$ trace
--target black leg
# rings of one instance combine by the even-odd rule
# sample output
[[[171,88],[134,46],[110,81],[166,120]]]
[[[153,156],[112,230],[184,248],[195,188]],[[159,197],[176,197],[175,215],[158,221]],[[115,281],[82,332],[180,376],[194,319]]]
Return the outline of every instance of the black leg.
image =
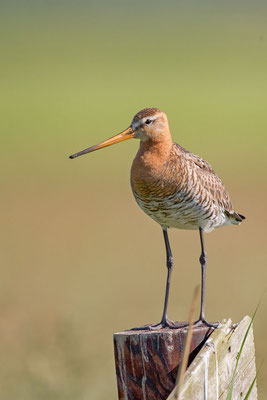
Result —
[[[163,230],[166,252],[166,264],[168,272],[167,273],[167,280],[166,285],[165,296],[163,312],[161,323],[163,327],[167,326],[168,325],[167,320],[167,311],[169,295],[171,276],[173,265],[173,259],[169,241],[168,237],[167,228],[165,229],[167,230],[163,229]]]
[[[150,325],[146,325],[141,327],[135,328],[130,329],[133,330],[155,330],[163,328],[168,328],[166,327],[173,329],[183,328],[189,325],[186,323],[175,323],[172,321],[168,320],[167,315],[167,311],[169,295],[171,276],[172,271],[173,267],[173,259],[169,241],[168,237],[167,228],[163,228],[163,232],[166,251],[167,278],[166,286],[164,303],[163,312],[162,318],[160,323]]]
[[[203,232],[202,228],[199,228],[200,237],[201,245],[201,253],[200,257],[201,271],[201,303],[200,316],[199,318],[201,321],[205,321],[205,298],[206,278],[206,269],[207,255],[205,249],[204,243]]]
[[[217,325],[219,324],[212,324],[207,322],[205,318],[205,301],[206,281],[206,271],[207,255],[205,250],[203,234],[203,229],[199,228],[201,247],[201,254],[199,259],[201,266],[201,301],[200,314],[199,318],[195,323],[195,324],[202,323],[208,326],[215,327],[219,326]]]

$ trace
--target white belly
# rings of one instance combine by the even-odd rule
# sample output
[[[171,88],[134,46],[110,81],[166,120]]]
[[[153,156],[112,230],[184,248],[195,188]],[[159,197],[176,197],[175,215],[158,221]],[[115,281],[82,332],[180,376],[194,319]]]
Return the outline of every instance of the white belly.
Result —
[[[135,194],[135,197],[138,204],[145,213],[162,226],[167,227],[180,229],[195,230],[201,227],[204,231],[209,232],[215,228],[221,226],[226,225],[231,223],[225,215],[223,210],[213,209],[208,210],[198,204],[197,201],[193,201],[187,202],[183,201],[174,203],[173,198],[164,198],[164,200],[158,199],[149,200],[147,199],[144,201]]]

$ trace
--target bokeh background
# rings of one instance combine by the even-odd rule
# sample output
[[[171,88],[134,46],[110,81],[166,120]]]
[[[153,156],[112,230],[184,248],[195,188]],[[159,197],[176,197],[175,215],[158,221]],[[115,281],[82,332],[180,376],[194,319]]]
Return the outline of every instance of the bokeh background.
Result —
[[[222,228],[206,235],[208,255],[207,316],[211,321],[230,317],[236,322],[246,315],[252,315],[267,283],[266,217],[267,73],[267,5],[260,1],[125,1],[12,0],[1,4],[0,21],[1,75],[1,158],[0,381],[0,399],[116,399],[116,389],[112,336],[114,332],[160,320],[161,316],[166,274],[164,247],[161,229],[140,210],[133,199],[129,183],[130,166],[138,147],[138,141],[129,141],[71,161],[68,155],[113,135],[129,125],[134,114],[144,107],[159,107],[167,113],[174,141],[207,159],[225,182],[237,211],[248,217],[242,226]],[[197,232],[171,230],[170,235],[175,261],[168,316],[177,320],[186,320],[194,287],[200,278],[199,254],[200,248]],[[258,368],[266,355],[267,299],[264,295],[254,325]],[[267,397],[267,369],[265,360],[258,379],[259,398]]]

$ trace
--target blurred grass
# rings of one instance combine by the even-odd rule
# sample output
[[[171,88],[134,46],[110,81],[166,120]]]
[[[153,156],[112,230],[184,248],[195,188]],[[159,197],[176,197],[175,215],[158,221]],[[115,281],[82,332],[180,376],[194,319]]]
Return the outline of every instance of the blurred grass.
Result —
[[[207,316],[211,321],[231,316],[236,322],[246,314],[251,314],[266,284],[266,171],[267,43],[266,6],[260,2],[175,2],[169,0],[163,4],[159,2],[85,1],[9,1],[0,5],[1,91],[1,207],[0,354],[0,397],[7,399],[52,399],[117,397],[113,363],[112,332],[160,319],[165,282],[164,251],[160,229],[139,210],[132,197],[129,185],[129,170],[138,145],[137,141],[130,141],[74,161],[68,160],[67,156],[116,133],[128,126],[134,114],[143,107],[154,106],[162,108],[168,115],[174,140],[210,161],[226,183],[237,210],[248,217],[242,226],[225,228],[206,236],[209,260],[208,277]],[[172,283],[170,317],[182,320],[186,318],[193,288],[199,280],[199,245],[196,232],[172,231],[170,235],[176,266]],[[262,302],[255,325],[257,357],[260,362],[266,352],[266,301]],[[257,381],[261,398],[267,394],[267,373],[264,367]]]

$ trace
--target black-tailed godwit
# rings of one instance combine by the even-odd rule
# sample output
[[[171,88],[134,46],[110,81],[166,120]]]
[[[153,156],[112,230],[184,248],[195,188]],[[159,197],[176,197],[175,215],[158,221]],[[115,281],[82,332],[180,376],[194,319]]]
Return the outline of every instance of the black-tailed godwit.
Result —
[[[228,194],[221,180],[216,174],[209,163],[172,141],[166,114],[157,108],[145,108],[135,115],[129,128],[105,141],[70,156],[73,158],[131,138],[136,138],[140,140],[140,146],[131,168],[131,185],[134,196],[140,208],[162,227],[166,249],[167,279],[163,312],[161,323],[145,327],[155,328],[176,327],[175,323],[167,318],[167,311],[171,274],[173,266],[173,259],[167,231],[168,228],[199,230],[201,246],[200,262],[201,266],[201,300],[200,315],[196,323],[203,323],[209,326],[215,326],[206,321],[205,314],[206,253],[204,245],[203,232],[209,232],[218,227],[233,224],[238,225],[245,217],[235,212]]]

